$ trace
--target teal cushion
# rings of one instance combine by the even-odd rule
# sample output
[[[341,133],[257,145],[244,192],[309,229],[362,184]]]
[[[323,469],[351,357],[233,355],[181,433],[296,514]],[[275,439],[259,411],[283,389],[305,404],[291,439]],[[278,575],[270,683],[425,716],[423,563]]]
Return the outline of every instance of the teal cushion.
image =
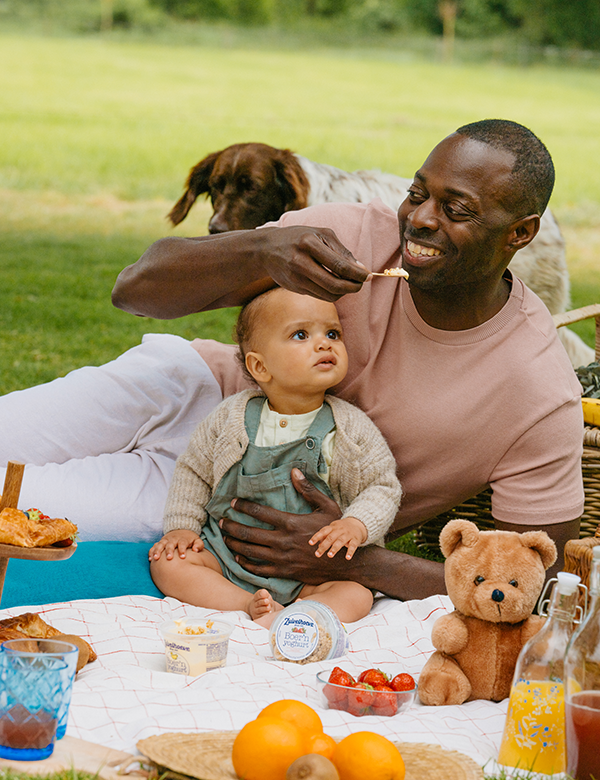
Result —
[[[20,559],[9,559],[0,604],[1,609],[26,605],[37,605],[85,599],[98,599],[129,595],[146,595],[162,598],[163,594],[154,585],[149,572],[148,552],[150,545],[145,542],[90,541],[78,543],[77,549],[69,559],[58,561],[36,561]]]

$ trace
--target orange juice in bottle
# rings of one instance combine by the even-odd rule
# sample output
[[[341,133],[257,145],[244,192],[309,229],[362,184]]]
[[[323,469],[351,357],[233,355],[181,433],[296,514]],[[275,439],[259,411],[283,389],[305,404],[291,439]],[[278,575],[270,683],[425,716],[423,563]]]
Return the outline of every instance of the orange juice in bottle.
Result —
[[[505,726],[497,763],[507,766],[549,775],[565,772],[566,766],[564,703],[564,659],[567,646],[573,630],[574,619],[577,606],[579,576],[560,571],[552,594],[546,622],[539,632],[524,645],[518,658],[512,684]]]
[[[564,684],[550,681],[531,681],[521,680],[512,686],[509,702],[506,723],[499,755],[498,763],[511,767],[518,767],[549,775],[563,771],[565,767],[564,710]]]

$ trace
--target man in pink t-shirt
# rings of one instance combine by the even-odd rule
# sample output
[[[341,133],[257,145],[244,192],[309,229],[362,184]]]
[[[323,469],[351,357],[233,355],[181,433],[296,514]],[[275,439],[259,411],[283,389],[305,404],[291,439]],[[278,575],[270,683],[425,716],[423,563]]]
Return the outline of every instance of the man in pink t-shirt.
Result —
[[[515,253],[533,240],[554,184],[554,171],[548,151],[530,131],[510,121],[488,120],[463,127],[442,141],[422,165],[397,216],[382,204],[330,204],[284,215],[275,226],[195,239],[163,238],[120,275],[113,294],[114,305],[136,314],[166,318],[242,303],[275,284],[337,302],[351,369],[335,392],[365,410],[384,434],[396,458],[404,495],[393,529],[397,536],[491,485],[493,514],[498,528],[516,530],[543,528],[558,542],[560,567],[564,542],[576,536],[584,502],[581,472],[582,426],[580,389],[547,310],[536,296],[505,269]],[[363,548],[351,559],[316,559],[307,542],[315,529],[337,516],[339,508],[295,474],[293,483],[314,503],[314,514],[297,517],[239,500],[235,508],[274,526],[274,530],[252,529],[227,521],[223,524],[230,545],[250,571],[267,576],[288,576],[309,583],[350,578],[399,598],[421,597],[444,590],[442,565],[379,548]],[[233,348],[200,339],[193,343],[226,395],[241,389],[244,381],[233,359]],[[368,276],[400,264],[409,272],[409,280]]]

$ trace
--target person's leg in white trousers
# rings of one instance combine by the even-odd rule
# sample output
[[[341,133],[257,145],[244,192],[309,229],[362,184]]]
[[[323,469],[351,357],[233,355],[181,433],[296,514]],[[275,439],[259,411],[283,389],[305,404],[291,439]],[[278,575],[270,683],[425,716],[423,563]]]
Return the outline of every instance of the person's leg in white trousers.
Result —
[[[154,541],[161,536],[163,509],[176,458],[184,450],[195,427],[222,399],[221,390],[205,362],[187,340],[167,334],[148,334],[140,344],[108,364],[98,367],[84,367],[52,382],[0,397],[0,467],[12,459],[26,464],[18,508],[37,507],[50,516],[66,517],[78,526],[80,540]],[[0,487],[4,482],[5,467],[0,469]]]

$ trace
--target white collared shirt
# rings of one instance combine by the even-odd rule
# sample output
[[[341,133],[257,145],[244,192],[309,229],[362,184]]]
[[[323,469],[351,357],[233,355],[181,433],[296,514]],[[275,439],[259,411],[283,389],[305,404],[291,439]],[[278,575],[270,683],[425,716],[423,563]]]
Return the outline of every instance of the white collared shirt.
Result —
[[[267,398],[265,399],[254,445],[261,447],[274,446],[288,443],[302,438],[306,435],[318,413],[322,407],[304,414],[290,415],[280,414],[270,408]],[[327,484],[329,483],[329,476],[333,455],[335,439],[335,429],[325,436],[322,445],[322,455],[327,467],[326,473],[320,475]]]

